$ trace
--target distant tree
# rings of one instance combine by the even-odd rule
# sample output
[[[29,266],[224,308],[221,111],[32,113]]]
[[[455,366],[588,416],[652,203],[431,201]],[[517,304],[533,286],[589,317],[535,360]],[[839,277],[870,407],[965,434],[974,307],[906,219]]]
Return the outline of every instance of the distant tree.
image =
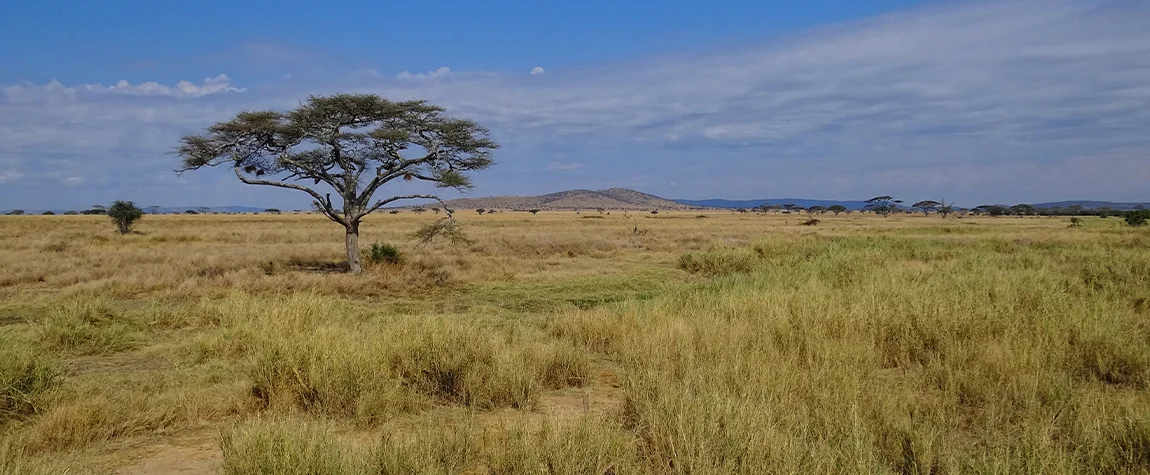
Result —
[[[439,208],[434,207],[432,208],[431,208],[434,213],[434,214],[438,215],[441,211],[441,209]]]
[[[1021,216],[1026,216],[1033,215],[1037,214],[1037,210],[1034,206],[1027,204],[1017,204],[1008,208],[1011,214]]]
[[[1126,213],[1124,217],[1126,224],[1132,227],[1138,227],[1147,225],[1148,220],[1150,220],[1150,210],[1142,209],[1136,209]]]
[[[274,208],[268,208],[270,209],[265,209],[264,212],[270,214],[275,214],[277,215],[282,213],[281,210]]]
[[[840,214],[842,212],[847,211],[846,207],[842,205],[833,205],[829,207],[828,206],[828,211],[833,212],[836,216]]]
[[[1068,227],[1072,228],[1081,227],[1082,219],[1079,217],[1074,216],[1070,218]]]
[[[395,180],[427,182],[441,188],[469,189],[472,185],[465,173],[488,168],[493,162],[489,154],[499,146],[488,137],[488,130],[470,120],[446,116],[443,108],[420,101],[392,102],[373,94],[338,94],[324,97],[312,96],[297,108],[287,113],[272,111],[241,112],[232,120],[213,125],[202,135],[184,136],[178,151],[185,171],[220,165],[231,166],[242,183],[291,189],[307,193],[322,214],[345,228],[345,245],[349,270],[353,273],[362,272],[359,238],[360,224],[365,216],[396,201],[414,199],[440,200],[438,196],[427,194],[398,195],[373,201],[375,193],[383,186]],[[427,228],[428,233],[419,233],[421,239],[433,239],[437,232],[450,232],[455,230],[449,211],[446,221]],[[338,194],[338,201],[333,201],[328,189]]]
[[[474,210],[480,215],[484,214],[486,211],[486,209],[481,208]]]
[[[396,209],[395,210],[391,210],[390,209],[389,214],[394,215],[400,214],[400,210]]]
[[[47,215],[49,216],[54,215],[57,213],[53,213],[55,212],[49,210],[42,213],[42,215]]]
[[[15,210],[11,210],[6,213],[6,215],[13,216],[24,215],[26,211],[17,209]]]
[[[535,215],[541,210],[537,209],[530,209],[532,210],[527,211],[533,215]]]
[[[911,208],[917,209],[924,213],[924,216],[928,216],[930,212],[937,211],[942,204],[940,202],[932,200],[924,200],[913,204]]]
[[[939,201],[939,205],[935,211],[944,219],[955,211],[954,203],[948,203],[944,198]]]
[[[426,212],[426,209],[421,207],[416,207],[411,210],[411,211],[417,215]]]
[[[827,207],[819,206],[815,205],[817,206],[813,206],[808,209],[808,214],[819,214],[819,215],[823,214],[827,211]]]
[[[736,210],[736,212],[744,214],[748,213],[748,210],[744,208],[740,208]]]
[[[146,208],[148,212],[148,214],[157,214],[157,212],[160,208],[160,206],[158,205],[151,205]]]
[[[1010,209],[1004,205],[981,205],[974,208],[974,210],[993,217],[996,217],[1010,214]]]
[[[784,211],[789,214],[793,210],[796,208],[796,204],[782,204],[781,206]]]
[[[656,215],[658,214],[658,210],[653,210],[649,212],[651,213],[649,214]]]
[[[188,215],[195,215],[199,214],[198,212],[192,209],[189,209],[184,211],[184,213]]]
[[[863,209],[882,216],[888,216],[892,213],[898,210],[898,205],[902,203],[902,200],[897,200],[890,196],[883,195],[885,196],[877,196],[866,201],[866,204]]]
[[[104,215],[107,213],[106,209],[102,206],[98,208],[94,208],[82,211],[81,214],[88,215]]]
[[[128,201],[116,200],[111,206],[107,208],[107,214],[117,226],[118,230],[121,234],[128,234],[131,230],[131,226],[143,216],[143,210],[139,209],[133,202]]]
[[[65,212],[64,215],[78,215],[79,213],[77,211],[73,210],[69,210]]]

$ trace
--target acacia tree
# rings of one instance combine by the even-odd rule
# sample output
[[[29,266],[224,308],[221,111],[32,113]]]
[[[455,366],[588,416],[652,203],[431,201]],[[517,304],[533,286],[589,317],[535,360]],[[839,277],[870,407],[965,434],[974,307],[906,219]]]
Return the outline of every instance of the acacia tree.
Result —
[[[930,212],[938,210],[942,205],[940,202],[932,200],[924,200],[913,204],[912,207],[921,211],[924,213],[924,216],[928,216]]]
[[[895,199],[891,196],[877,196],[866,201],[866,206],[862,209],[871,211],[878,215],[887,216],[898,210],[898,205],[904,201]]]
[[[183,162],[180,172],[209,166],[230,165],[242,183],[298,190],[309,195],[318,211],[345,228],[345,242],[349,270],[355,274],[362,271],[358,240],[360,225],[365,216],[392,202],[410,199],[430,199],[443,203],[437,196],[430,194],[397,195],[373,201],[373,195],[383,186],[395,180],[430,182],[440,188],[468,189],[472,185],[465,172],[484,169],[493,163],[489,153],[499,146],[490,139],[488,130],[472,121],[446,116],[443,108],[420,101],[391,102],[376,95],[360,94],[339,94],[331,96],[313,96],[291,112],[263,111],[241,112],[232,120],[211,125],[204,134],[184,136],[177,151]],[[334,191],[337,197],[335,202],[328,190]]]
[[[838,215],[842,212],[846,211],[846,207],[843,205],[833,205],[827,208],[827,210],[833,212],[836,216]]]

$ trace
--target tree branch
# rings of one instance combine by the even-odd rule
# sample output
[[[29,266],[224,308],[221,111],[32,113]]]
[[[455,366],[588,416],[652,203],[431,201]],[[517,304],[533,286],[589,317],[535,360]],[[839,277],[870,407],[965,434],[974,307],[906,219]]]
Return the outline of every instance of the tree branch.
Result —
[[[297,190],[305,192],[312,196],[321,207],[321,211],[330,219],[338,223],[346,226],[347,222],[344,218],[335,213],[330,204],[330,199],[326,199],[316,191],[301,185],[268,180],[254,179],[244,176],[239,165],[234,167],[235,173],[240,180],[246,184],[270,186]]]
[[[432,195],[419,194],[417,195],[407,195],[397,196],[378,201],[372,206],[359,215],[361,217],[365,216],[390,203],[401,200],[414,199],[429,199],[434,200],[444,206],[444,210],[450,215],[451,214],[446,205],[438,196]]]

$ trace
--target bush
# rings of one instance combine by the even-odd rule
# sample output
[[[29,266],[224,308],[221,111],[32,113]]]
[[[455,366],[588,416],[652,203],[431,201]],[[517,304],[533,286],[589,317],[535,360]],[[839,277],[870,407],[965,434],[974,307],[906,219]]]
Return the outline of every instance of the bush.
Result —
[[[382,244],[377,243],[372,245],[367,256],[370,263],[378,265],[381,264],[397,264],[401,262],[402,257],[398,248],[393,245],[386,243]]]
[[[812,218],[800,224],[806,226],[815,226],[819,224],[820,224],[820,220],[813,218]]]
[[[717,276],[750,271],[755,261],[755,256],[747,250],[726,249],[717,249],[697,254],[689,253],[682,255],[679,262],[679,268],[693,274],[698,273],[710,276]]]
[[[137,207],[130,201],[116,200],[107,210],[107,214],[117,226],[118,230],[121,234],[128,234],[131,230],[131,226],[143,216],[143,211]]]
[[[1134,227],[1145,226],[1150,218],[1150,210],[1135,210],[1127,213],[1124,218],[1127,225]]]
[[[52,211],[46,211],[41,214],[43,215],[47,215],[49,216],[57,214]]]

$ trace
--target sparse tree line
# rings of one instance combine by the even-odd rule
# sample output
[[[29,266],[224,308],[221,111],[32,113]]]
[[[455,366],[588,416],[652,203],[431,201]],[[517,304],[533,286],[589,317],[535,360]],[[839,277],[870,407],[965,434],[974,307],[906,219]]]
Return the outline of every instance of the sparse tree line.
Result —
[[[944,218],[952,214],[960,215],[991,216],[1085,216],[1133,218],[1133,222],[1140,222],[1139,216],[1150,213],[1141,206],[1137,206],[1134,210],[1124,211],[1107,208],[1086,208],[1079,206],[1061,207],[1038,207],[1028,204],[1018,204],[1011,206],[996,204],[981,205],[971,208],[959,208],[954,203],[943,200],[924,200],[905,206],[904,201],[890,196],[878,196],[865,201],[865,206],[857,210],[851,210],[842,205],[801,207],[795,204],[765,204],[753,209],[737,209],[736,212],[743,213],[755,212],[760,213],[823,215],[830,212],[836,215],[843,213],[849,214],[856,212],[887,216],[895,214],[913,214],[922,213],[925,217],[934,214]]]

